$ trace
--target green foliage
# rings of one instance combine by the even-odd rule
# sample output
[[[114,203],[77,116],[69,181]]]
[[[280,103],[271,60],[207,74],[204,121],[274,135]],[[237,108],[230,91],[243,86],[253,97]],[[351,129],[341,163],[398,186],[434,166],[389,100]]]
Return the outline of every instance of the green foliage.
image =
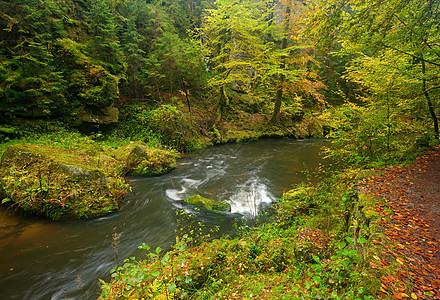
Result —
[[[219,120],[223,117],[224,113],[229,101],[228,97],[225,93],[225,87],[232,84],[237,90],[248,92],[252,87],[252,83],[255,79],[252,74],[257,68],[257,64],[264,52],[264,43],[263,39],[265,23],[264,19],[266,14],[266,10],[263,3],[248,1],[237,2],[228,0],[215,1],[216,8],[207,10],[208,15],[198,31],[199,36],[202,39],[205,55],[209,60],[208,68],[212,72],[212,76],[209,82],[210,86],[218,90],[218,104]]]
[[[317,11],[313,25],[313,30],[326,41],[325,49],[333,42],[340,47],[335,47],[341,56],[349,59],[346,79],[356,84],[359,89],[356,94],[373,106],[379,114],[387,114],[387,125],[393,118],[393,113],[408,119],[426,119],[430,118],[433,125],[431,131],[438,136],[438,127],[437,112],[435,108],[438,97],[438,68],[440,67],[438,51],[438,42],[440,37],[437,31],[432,29],[438,27],[439,21],[438,9],[433,7],[433,3],[416,0],[412,1],[359,1],[355,0],[347,2],[334,1]]]
[[[374,233],[369,223],[353,217],[345,218],[345,215],[356,216],[355,212],[359,207],[372,204],[359,199],[356,194],[351,191],[353,176],[344,174],[330,178],[316,186],[303,186],[287,193],[277,204],[277,213],[271,222],[263,222],[252,228],[247,226],[241,227],[236,238],[225,237],[207,242],[204,234],[204,225],[182,211],[175,246],[165,254],[159,256],[161,248],[152,253],[147,245],[140,246],[148,252],[147,259],[138,262],[128,261],[125,266],[113,271],[114,280],[110,283],[103,283],[101,299],[130,298],[148,298],[207,299],[211,298],[232,299],[257,295],[261,299],[372,299],[380,286],[378,282],[370,279],[371,270],[367,268],[366,255],[369,243],[368,236]],[[313,202],[313,213],[304,213],[303,206],[297,207],[298,202]],[[350,229],[361,224],[362,230]]]
[[[354,104],[347,104],[331,111],[331,117],[327,117],[331,131],[329,136],[335,138],[332,141],[332,146],[324,148],[326,155],[340,161],[357,165],[370,165],[374,166],[397,162],[412,142],[413,142],[411,134],[420,133],[421,127],[413,120],[404,119],[401,115],[395,114],[388,114],[387,111],[377,107],[376,102],[369,106],[358,106]]]
[[[114,75],[119,75],[123,74],[125,67],[124,56],[120,49],[119,42],[116,32],[117,23],[115,17],[114,17],[106,0],[92,0],[87,16],[89,20],[90,32],[91,37],[87,44],[86,49],[99,64],[101,66]]]
[[[144,1],[118,1],[96,0],[83,2],[67,1],[60,4],[53,1],[37,1],[1,2],[0,35],[1,44],[0,57],[0,112],[10,120],[16,117],[61,117],[70,124],[80,125],[75,115],[86,112],[98,113],[104,108],[111,106],[120,98],[119,89],[127,96],[136,98],[155,97],[162,100],[162,92],[167,91],[170,95],[180,91],[188,95],[203,90],[205,72],[200,47],[186,35],[186,29],[178,26],[190,26],[195,12],[200,12],[200,4],[196,1],[187,7],[186,3],[177,1],[148,3]]]
[[[197,131],[196,127],[191,118],[191,115],[172,105],[162,105],[160,107],[146,111],[139,116],[139,122],[143,123],[147,127],[152,131],[158,134],[163,144],[167,145],[179,151],[190,151],[198,149],[200,145],[199,139],[200,135]]]

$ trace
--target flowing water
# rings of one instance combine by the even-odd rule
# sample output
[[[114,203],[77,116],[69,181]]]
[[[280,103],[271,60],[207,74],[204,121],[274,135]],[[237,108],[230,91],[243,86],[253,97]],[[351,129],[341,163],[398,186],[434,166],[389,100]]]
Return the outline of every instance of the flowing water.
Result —
[[[165,248],[174,242],[174,234],[177,222],[176,211],[184,209],[209,226],[219,225],[220,233],[232,233],[237,219],[253,217],[262,209],[278,198],[293,185],[306,180],[313,171],[303,172],[307,170],[314,170],[322,161],[318,152],[325,141],[313,140],[279,140],[270,139],[252,143],[223,145],[202,150],[185,156],[179,160],[177,169],[165,175],[154,177],[139,177],[131,178],[132,193],[128,195],[120,211],[105,217],[95,219],[64,222],[51,222],[43,219],[26,217],[18,215],[10,208],[0,207],[0,299],[95,299],[99,293],[98,278],[109,280],[110,270],[119,262],[129,257],[142,255],[136,248],[144,242],[154,248],[158,246]],[[229,202],[233,211],[228,214],[214,214],[200,211],[184,205],[181,200],[196,194]],[[117,255],[113,246],[115,233],[117,237]]]

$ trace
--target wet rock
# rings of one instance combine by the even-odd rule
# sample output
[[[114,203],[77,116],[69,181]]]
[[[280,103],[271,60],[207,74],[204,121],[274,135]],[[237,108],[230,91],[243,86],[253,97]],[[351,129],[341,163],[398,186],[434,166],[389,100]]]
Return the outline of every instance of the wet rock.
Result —
[[[199,208],[206,209],[209,211],[216,212],[230,212],[231,208],[230,204],[224,201],[218,201],[203,197],[199,195],[194,195],[183,200],[184,202],[195,206]]]

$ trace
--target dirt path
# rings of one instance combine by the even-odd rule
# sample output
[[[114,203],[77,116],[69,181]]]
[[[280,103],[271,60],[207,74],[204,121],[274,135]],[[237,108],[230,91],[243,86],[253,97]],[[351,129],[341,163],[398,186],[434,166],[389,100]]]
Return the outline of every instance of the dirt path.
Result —
[[[360,187],[361,192],[373,194],[388,199],[388,206],[392,212],[379,208],[379,213],[388,218],[383,218],[381,222],[386,236],[396,246],[381,252],[388,260],[381,260],[376,267],[386,267],[392,258],[404,267],[394,275],[382,276],[381,281],[382,285],[380,296],[385,298],[406,299],[440,299],[440,165],[440,147],[437,147],[427,153],[412,164],[405,167],[396,167],[378,170],[384,174],[364,180]]]

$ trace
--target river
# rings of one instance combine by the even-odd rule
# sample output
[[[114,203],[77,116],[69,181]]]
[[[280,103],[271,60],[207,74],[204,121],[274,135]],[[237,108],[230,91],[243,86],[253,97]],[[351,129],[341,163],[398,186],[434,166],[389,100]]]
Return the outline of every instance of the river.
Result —
[[[145,243],[153,248],[158,246],[165,248],[173,244],[177,220],[176,213],[179,209],[184,209],[198,220],[210,226],[220,225],[220,233],[234,233],[234,224],[240,219],[249,219],[256,215],[261,208],[266,207],[278,198],[293,185],[307,180],[322,161],[319,148],[326,142],[322,140],[302,140],[269,139],[250,143],[222,145],[205,149],[186,155],[178,161],[177,169],[165,175],[154,177],[133,177],[130,182],[133,192],[128,194],[121,209],[116,213],[97,219],[62,222],[53,222],[40,218],[20,216],[10,208],[0,207],[0,299],[96,299],[99,292],[98,279],[109,280],[111,269],[119,262],[129,257],[143,255],[137,248],[140,244]],[[182,204],[182,198],[198,194],[209,198],[228,201],[232,208],[232,213],[219,215],[198,211]],[[113,244],[115,234],[118,238],[117,257]]]

